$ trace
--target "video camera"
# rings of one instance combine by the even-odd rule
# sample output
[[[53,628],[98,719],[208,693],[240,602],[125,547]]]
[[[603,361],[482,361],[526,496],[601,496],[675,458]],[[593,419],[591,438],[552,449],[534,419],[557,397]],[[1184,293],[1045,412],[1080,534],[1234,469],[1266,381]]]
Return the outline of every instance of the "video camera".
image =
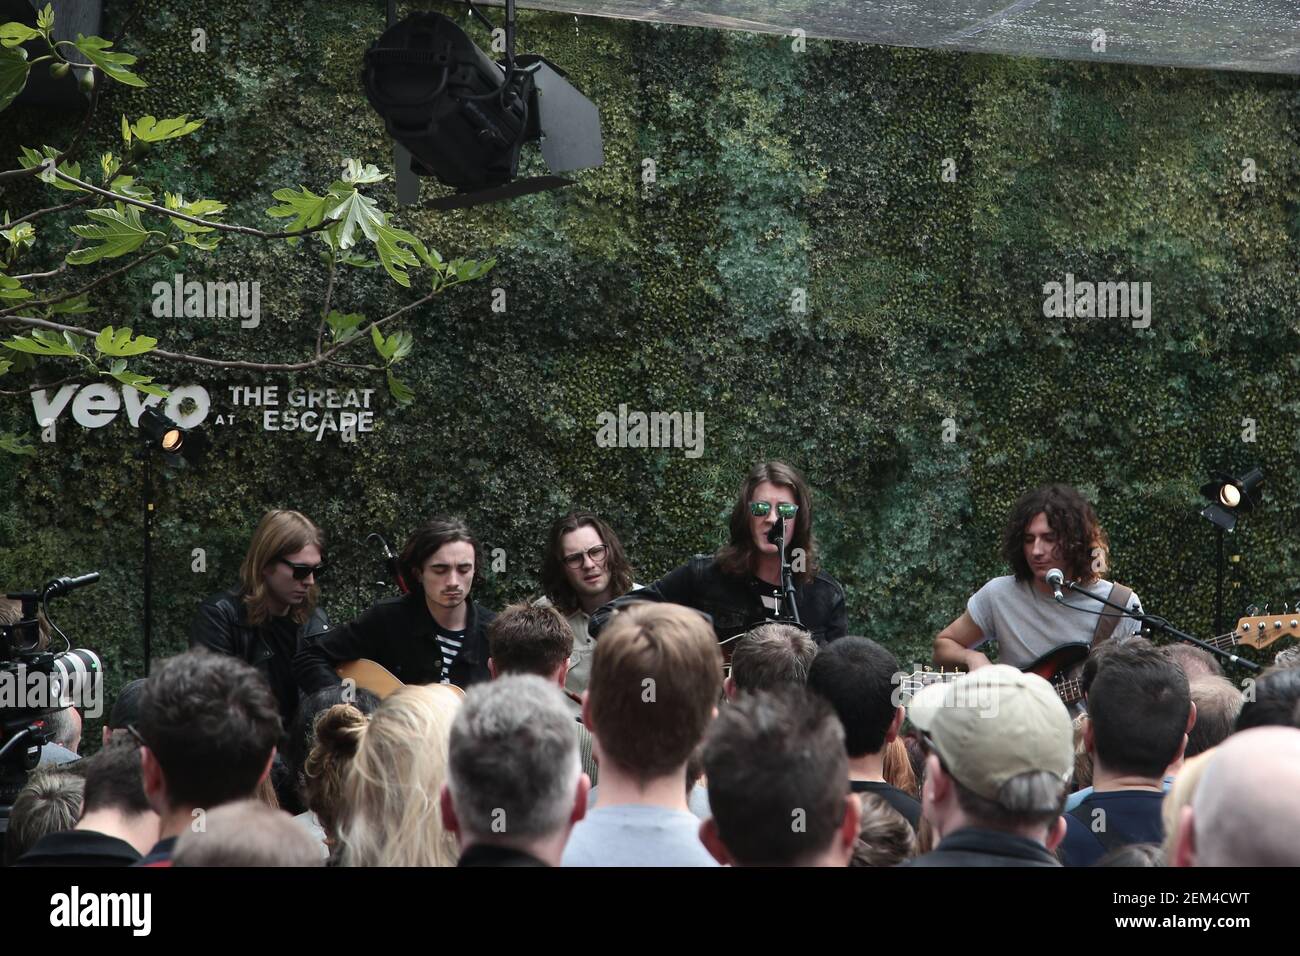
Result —
[[[78,588],[97,582],[100,576],[97,572],[76,577],[61,577],[49,582],[38,591],[11,593],[6,598],[22,603],[20,620],[0,626],[0,836],[6,832],[13,801],[26,782],[28,773],[39,764],[42,747],[51,741],[53,732],[46,717],[68,706],[77,704],[93,718],[102,713],[102,665],[94,651],[72,648],[69,640],[48,615],[48,601]],[[53,651],[44,646],[39,611],[64,643],[63,651]]]

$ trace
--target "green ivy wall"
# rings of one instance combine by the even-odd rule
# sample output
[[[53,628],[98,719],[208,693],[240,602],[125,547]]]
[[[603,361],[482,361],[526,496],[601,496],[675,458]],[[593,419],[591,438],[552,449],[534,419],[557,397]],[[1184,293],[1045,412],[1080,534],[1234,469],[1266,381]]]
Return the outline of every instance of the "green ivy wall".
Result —
[[[265,507],[298,507],[328,530],[331,572],[323,600],[334,618],[349,618],[373,599],[377,564],[360,540],[377,528],[397,539],[436,510],[466,515],[488,548],[504,548],[505,568],[488,574],[478,598],[495,607],[535,591],[545,526],[572,504],[595,508],[613,521],[645,581],[718,544],[739,478],[755,458],[778,457],[799,465],[814,484],[824,566],[846,586],[851,626],[914,661],[984,579],[1004,572],[996,542],[1008,504],[1029,485],[1069,480],[1093,497],[1111,537],[1115,571],[1151,608],[1203,636],[1212,629],[1213,534],[1197,515],[1197,487],[1216,467],[1260,464],[1268,474],[1266,503],[1231,540],[1229,610],[1298,597],[1296,454],[1300,432],[1300,87],[1295,78],[1090,65],[815,42],[798,54],[782,38],[524,13],[520,45],[558,62],[601,108],[606,162],[570,189],[450,214],[403,210],[397,220],[446,256],[497,257],[497,270],[412,317],[418,345],[401,370],[419,398],[404,409],[361,373],[260,376],[152,366],[164,383],[201,382],[211,391],[214,452],[205,467],[160,475],[156,529],[156,655],[181,649],[195,603],[233,582],[249,532]],[[382,4],[162,1],[125,40],[150,88],[108,90],[82,164],[119,145],[119,116],[203,114],[209,123],[190,139],[154,150],[146,178],[155,186],[230,202],[227,220],[265,226],[273,189],[301,184],[322,192],[348,155],[386,167],[391,153],[380,123],[359,92],[361,53],[382,28]],[[9,494],[0,512],[0,577],[10,588],[97,568],[103,583],[62,602],[56,620],[109,661],[111,688],[141,672],[140,469],[126,422],[86,431],[65,417],[36,457],[0,459]],[[192,251],[111,287],[96,317],[208,355],[289,361],[311,350],[325,278],[313,249],[227,239],[215,256]],[[376,430],[347,445],[334,434],[263,431],[258,410],[231,406],[230,386],[377,387]],[[178,270],[188,279],[261,282],[262,325],[246,330],[235,320],[153,319],[150,286]],[[1149,330],[1121,319],[1045,319],[1042,286],[1071,273],[1084,280],[1150,281],[1154,303]],[[597,414],[630,409],[704,412],[705,452],[597,447]],[[2,152],[11,166],[19,145],[64,144],[75,119],[15,106],[3,117]],[[377,317],[412,298],[377,270],[347,275],[335,307]],[[0,196],[14,214],[48,204],[44,186],[31,181]],[[0,426],[36,434],[30,402],[5,398]],[[191,52],[191,29],[206,30],[208,53]],[[505,289],[507,312],[492,311],[493,288]],[[206,550],[206,572],[192,570],[193,548]],[[393,210],[391,183],[371,192]],[[1258,169],[1255,183],[1241,181],[1244,158]],[[656,182],[643,184],[644,159],[654,160]],[[1242,441],[1244,418],[1254,419],[1254,443]]]

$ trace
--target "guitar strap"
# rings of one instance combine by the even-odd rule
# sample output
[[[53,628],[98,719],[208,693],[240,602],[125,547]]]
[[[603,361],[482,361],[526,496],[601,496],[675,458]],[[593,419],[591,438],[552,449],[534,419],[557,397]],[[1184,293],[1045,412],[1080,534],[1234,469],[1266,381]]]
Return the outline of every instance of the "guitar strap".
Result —
[[[1117,625],[1124,616],[1109,608],[1099,616],[1093,636],[1090,649],[1094,649],[1111,637]],[[1113,603],[1122,605],[1126,608],[1133,593],[1131,589],[1123,585],[1114,583],[1108,599]]]

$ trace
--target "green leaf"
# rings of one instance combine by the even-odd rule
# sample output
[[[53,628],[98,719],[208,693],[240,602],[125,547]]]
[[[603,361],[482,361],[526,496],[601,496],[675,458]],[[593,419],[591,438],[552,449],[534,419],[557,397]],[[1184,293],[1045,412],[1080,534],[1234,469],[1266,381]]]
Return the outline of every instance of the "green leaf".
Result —
[[[403,287],[410,287],[410,280],[404,266],[418,266],[422,260],[417,254],[423,247],[423,243],[410,232],[380,223],[376,229],[375,246],[383,266],[390,276]]]
[[[59,155],[59,150],[47,145],[42,148],[43,153],[26,146],[20,147],[22,154],[19,159],[20,166],[24,169],[42,165],[49,159],[52,159]],[[46,183],[62,190],[84,192],[84,188],[60,179],[51,171],[47,170],[38,174],[37,178]],[[58,170],[69,176],[80,179],[82,171],[78,162],[64,161],[57,165]]]
[[[294,232],[315,227],[324,221],[333,198],[318,196],[300,185],[300,192],[285,188],[275,191],[272,196],[282,203],[266,210],[267,215],[274,218],[295,218],[285,231]],[[296,244],[301,237],[293,237],[288,240],[290,244]]]
[[[7,22],[0,25],[0,45],[7,47],[16,47],[30,40],[38,38],[43,35],[41,31],[27,26],[19,22]]]
[[[59,333],[47,330],[36,330],[28,337],[16,336],[11,340],[0,343],[13,350],[39,356],[75,356],[80,353]]]
[[[384,225],[385,216],[378,208],[374,200],[361,194],[354,189],[345,195],[331,193],[335,199],[343,198],[339,204],[327,212],[329,218],[341,220],[337,227],[338,248],[345,251],[356,243],[355,232],[358,226],[365,236],[373,242],[377,240],[378,228]]]
[[[122,113],[121,124],[121,133],[124,143],[129,146],[132,138],[131,126],[126,115]]]
[[[159,120],[151,115],[142,116],[130,129],[136,138],[151,143],[182,137],[198,129],[206,122],[205,117],[190,121],[188,113],[183,116]]]
[[[52,28],[55,22],[55,13],[51,4],[47,3],[45,7],[38,13],[38,26],[43,32],[48,33]]]
[[[412,349],[414,342],[411,332],[399,331],[385,338],[376,326],[371,328],[372,340],[379,355],[389,364],[395,363],[406,357]]]
[[[114,179],[109,188],[122,195],[148,202],[152,202],[154,197],[152,191],[146,187],[138,187],[134,185],[135,179],[130,176],[119,176]]]
[[[105,355],[121,357],[138,355],[153,350],[157,344],[157,339],[142,335],[132,339],[132,329],[128,327],[117,329],[110,325],[104,328],[95,339],[96,350]]]
[[[7,374],[9,370],[13,367],[14,363],[6,359],[0,359],[0,376]]]
[[[81,265],[107,258],[115,258],[138,249],[148,237],[149,233],[140,222],[138,208],[131,206],[122,211],[107,209],[88,210],[86,215],[98,224],[73,226],[71,232],[83,238],[103,244],[70,252],[66,258],[70,264]]]
[[[186,203],[180,194],[165,193],[165,204],[167,208],[198,218],[218,219],[227,206],[219,201],[210,199],[201,199]],[[214,227],[196,224],[173,218],[171,222],[185,234],[196,234],[214,232]]]
[[[343,180],[347,183],[356,184],[364,184],[378,182],[387,179],[387,174],[381,173],[374,164],[366,164],[363,168],[359,160],[352,158],[347,158],[344,164]]]
[[[381,263],[376,260],[372,260],[365,257],[354,252],[350,252],[345,254],[340,255],[337,261],[341,265],[345,265],[357,268],[368,269],[378,267]]]
[[[0,47],[0,111],[5,110],[24,89],[29,73],[26,51],[20,47],[16,48]]]
[[[47,310],[50,315],[87,313],[95,311],[95,307],[88,304],[88,295],[82,294],[55,304]]]
[[[170,393],[159,386],[151,384],[153,380],[152,376],[146,376],[122,370],[114,371],[110,370],[107,374],[123,384],[133,387],[143,393],[164,398],[170,397]]]
[[[0,272],[0,300],[18,301],[29,298],[34,294],[29,290],[23,289],[19,281]]]
[[[365,316],[361,314],[343,314],[335,310],[330,312],[326,319],[333,333],[333,342],[343,342],[352,339],[359,333],[359,327],[365,320]]]
[[[74,45],[96,66],[111,78],[127,85],[138,87],[146,87],[147,83],[138,76],[126,69],[138,60],[134,55],[118,52],[110,52],[111,42],[96,36],[86,37],[79,33]]]
[[[0,433],[0,450],[14,454],[32,456],[36,454],[36,448],[23,436],[16,436],[8,432]]]
[[[216,249],[220,240],[220,233],[207,238],[202,238],[193,234],[188,234],[183,238],[183,243],[193,246],[204,251],[212,251]]]
[[[408,405],[413,402],[416,393],[406,384],[397,378],[389,371],[387,374],[387,382],[390,393],[397,402],[401,405]]]
[[[4,237],[14,249],[18,250],[33,245],[35,240],[35,228],[29,223],[22,223],[9,229],[0,230],[0,236]]]

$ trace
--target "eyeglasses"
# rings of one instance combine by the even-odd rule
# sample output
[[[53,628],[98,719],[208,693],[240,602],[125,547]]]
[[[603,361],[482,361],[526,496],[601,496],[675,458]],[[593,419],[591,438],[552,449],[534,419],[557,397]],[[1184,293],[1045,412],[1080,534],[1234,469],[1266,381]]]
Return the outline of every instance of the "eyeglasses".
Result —
[[[141,748],[146,748],[147,745],[141,735],[132,724],[127,724],[124,728]]]
[[[278,560],[289,566],[292,570],[293,578],[298,581],[303,581],[310,576],[320,577],[327,568],[324,564],[311,565],[307,564],[292,562],[282,557]]]
[[[602,544],[585,550],[572,553],[564,556],[563,563],[570,568],[578,568],[582,566],[585,558],[589,557],[593,563],[599,566],[605,562],[608,552],[608,547]]]
[[[766,517],[771,513],[772,503],[765,501],[750,502],[749,508],[752,515],[756,517]],[[776,505],[778,515],[783,519],[789,519],[794,518],[798,510],[798,504],[783,502]]]

